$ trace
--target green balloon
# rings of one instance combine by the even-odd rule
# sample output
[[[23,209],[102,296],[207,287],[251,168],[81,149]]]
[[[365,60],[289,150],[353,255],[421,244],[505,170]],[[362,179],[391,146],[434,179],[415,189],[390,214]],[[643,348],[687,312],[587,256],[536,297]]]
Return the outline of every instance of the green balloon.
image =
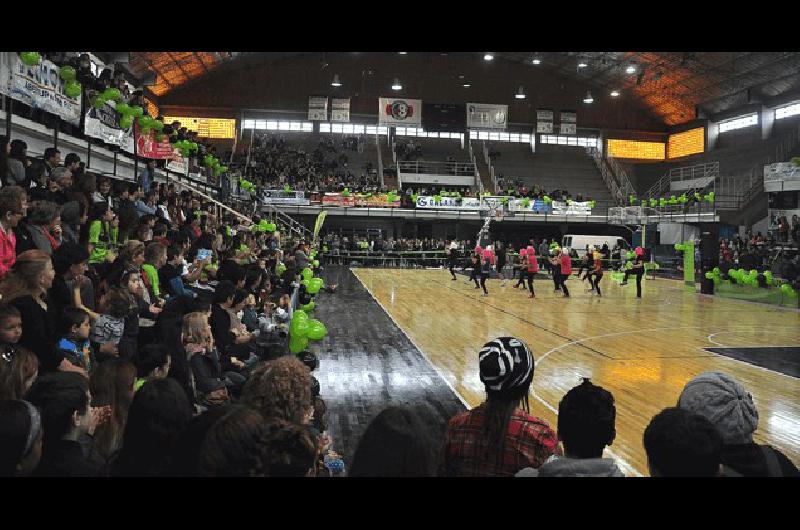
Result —
[[[158,132],[162,131],[164,127],[164,123],[161,121],[154,119],[152,124],[152,128]]]
[[[130,115],[126,115],[121,118],[119,122],[122,129],[129,129],[133,124],[133,119]]]
[[[302,279],[300,283],[306,287],[306,289],[307,291],[310,287],[310,279]]]
[[[315,303],[316,302],[312,301],[307,304],[304,304],[299,307],[304,311],[308,312],[309,311],[313,311],[315,307]]]
[[[76,81],[72,80],[65,83],[64,91],[67,96],[73,98],[80,97],[82,90],[81,84]]]
[[[308,344],[308,337],[290,337],[289,346],[290,353],[297,354],[303,351],[307,348]]]
[[[269,232],[275,232],[277,228],[276,224],[274,223],[268,223],[266,227],[266,231]]]
[[[76,76],[76,71],[72,66],[66,65],[60,68],[59,73],[61,78],[66,81],[70,81],[75,80]]]
[[[126,114],[128,111],[129,113],[130,108],[128,104],[124,102],[119,102],[115,104],[115,109],[118,113],[122,114]]]
[[[92,99],[91,104],[94,108],[98,109],[102,109],[104,106],[106,102],[107,101],[101,97],[103,96],[97,96]]]
[[[711,272],[706,272],[705,274],[705,278],[711,280],[713,280],[714,276],[715,275]]]
[[[320,340],[324,338],[327,334],[327,330],[324,324],[318,320],[313,319],[309,321],[308,339],[315,340]]]
[[[312,278],[309,282],[307,289],[310,294],[317,294],[324,285],[324,281],[320,278]]]
[[[714,274],[718,275],[722,272],[721,271],[719,267],[715,267],[713,270]]]
[[[103,93],[104,99],[117,101],[121,98],[121,94],[118,88],[107,88]]]
[[[286,267],[287,266],[283,263],[279,263],[277,267],[277,271],[279,275],[282,275],[284,271],[285,273]]]
[[[316,267],[320,266],[319,265],[319,261],[317,260],[315,260],[311,263]]]
[[[188,146],[191,151],[195,151],[199,148],[198,147],[197,143],[193,142],[189,142]]]
[[[302,277],[307,280],[311,280],[313,277],[313,271],[309,268],[304,268],[302,272]]]
[[[131,107],[131,112],[135,117],[139,117],[143,115],[144,113],[144,109],[140,106],[133,106],[135,107]]]
[[[166,139],[166,135],[162,133],[158,133],[155,137],[156,141],[160,143],[164,141]]]
[[[33,66],[38,65],[41,59],[41,55],[37,52],[20,52],[20,58],[25,65],[29,66]]]

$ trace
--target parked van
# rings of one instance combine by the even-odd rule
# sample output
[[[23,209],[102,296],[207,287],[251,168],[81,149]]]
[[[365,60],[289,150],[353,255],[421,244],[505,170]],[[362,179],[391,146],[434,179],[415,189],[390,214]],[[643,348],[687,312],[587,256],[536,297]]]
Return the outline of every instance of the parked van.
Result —
[[[599,250],[606,243],[609,249],[613,249],[615,245],[619,244],[622,249],[629,250],[631,245],[622,237],[610,235],[581,235],[569,234],[562,237],[562,248],[569,250],[574,249],[581,258],[586,252],[586,246],[589,245],[594,247]]]

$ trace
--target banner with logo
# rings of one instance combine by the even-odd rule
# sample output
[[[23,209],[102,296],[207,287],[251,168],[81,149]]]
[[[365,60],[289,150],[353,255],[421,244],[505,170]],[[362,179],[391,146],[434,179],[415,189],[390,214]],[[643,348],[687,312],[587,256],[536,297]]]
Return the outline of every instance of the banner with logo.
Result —
[[[59,72],[60,68],[50,61],[42,59],[37,66],[27,66],[19,58],[18,54],[14,52],[2,52],[0,63],[0,92],[33,108],[45,111],[57,115],[63,120],[74,125],[79,125],[81,116],[81,96],[70,98],[64,92],[65,81],[60,78]]]
[[[591,214],[591,207],[589,202],[581,202],[569,201],[571,202],[552,201],[552,214],[557,215],[587,215]]]
[[[308,116],[308,120],[317,121],[327,121],[328,104],[328,100],[327,96],[309,96]]]
[[[407,126],[420,127],[422,123],[422,101],[418,99],[390,98],[379,98],[378,112],[380,125],[397,126]]]
[[[479,198],[475,197],[462,197],[460,200],[452,197],[440,197],[438,202],[434,196],[418,196],[415,204],[416,208],[445,209],[470,210],[481,210],[481,202]]]
[[[506,129],[508,124],[508,105],[472,103],[467,103],[467,128],[497,129]]]
[[[350,98],[332,98],[331,103],[331,122],[350,122]]]
[[[283,190],[259,190],[258,195],[262,203],[269,204],[299,205],[306,206],[310,204],[303,191],[291,191],[287,192]]]
[[[537,133],[552,134],[553,130],[554,112],[548,109],[537,109],[536,113],[537,115]]]
[[[166,137],[160,142],[156,141],[156,132],[152,130],[146,135],[140,135],[138,125],[135,121],[132,130],[128,132],[123,139],[121,147],[125,151],[132,154],[134,151],[133,143],[135,138],[136,144],[136,155],[143,158],[169,160],[175,163],[172,167],[183,167],[183,170],[175,169],[185,173],[186,169],[185,164],[189,164],[181,156],[179,151],[172,146]]]
[[[552,208],[550,204],[546,204],[542,199],[529,199],[526,207],[523,199],[514,199],[509,201],[508,206],[509,211],[516,212],[528,212],[548,214],[552,213]]]
[[[345,198],[341,193],[325,193],[322,199],[322,205],[327,206],[356,207],[368,207],[372,208],[383,207],[400,207],[401,203],[399,198],[395,201],[391,203],[388,202],[388,194],[375,194],[368,196],[361,196],[353,194]]]
[[[560,112],[560,134],[576,134],[577,130],[577,115],[575,112],[565,111]]]
[[[100,110],[90,106],[85,114],[84,123],[84,133],[88,136],[102,140],[106,143],[118,146],[122,146],[126,136],[130,136],[130,131],[121,128],[119,122],[120,114],[117,113],[114,106],[114,102],[107,102]]]

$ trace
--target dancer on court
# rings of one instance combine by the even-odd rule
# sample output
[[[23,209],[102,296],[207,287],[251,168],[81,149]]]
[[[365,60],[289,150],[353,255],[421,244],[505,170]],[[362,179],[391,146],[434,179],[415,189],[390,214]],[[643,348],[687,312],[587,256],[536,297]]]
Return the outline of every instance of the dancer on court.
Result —
[[[480,272],[480,285],[483,290],[483,295],[488,297],[488,292],[486,288],[486,281],[489,277],[492,271],[492,265],[491,261],[490,256],[484,256],[482,266]]]
[[[623,286],[627,284],[627,278],[630,273],[636,276],[637,298],[641,298],[641,282],[644,271],[645,262],[644,261],[644,250],[640,247],[636,247],[636,256],[634,260],[632,268],[626,271],[623,281],[620,285]]]
[[[499,276],[501,280],[501,287],[504,287],[506,284],[506,280],[504,276],[504,270],[506,263],[506,250],[502,242],[498,242],[497,247],[495,252],[496,262],[496,269]]]
[[[600,282],[603,276],[602,260],[602,256],[600,253],[596,252],[594,256],[593,268],[591,272],[590,281],[592,284],[594,289],[599,297],[602,297],[600,286]]]
[[[561,290],[565,298],[570,297],[566,282],[572,272],[571,263],[571,259],[568,253],[563,252],[561,248],[555,248],[556,256],[551,261],[557,280],[557,287],[556,291]]]
[[[556,247],[555,249],[550,249],[548,254],[550,257],[546,261],[549,265],[549,267],[552,277],[554,285],[554,293],[561,290],[560,273],[560,248]]]
[[[458,245],[454,239],[450,244],[448,251],[448,256],[449,272],[451,273],[453,282],[457,279],[454,269],[457,263],[458,257]]]
[[[536,255],[534,246],[528,246],[526,257],[527,269],[527,278],[530,294],[529,298],[536,298],[533,286],[533,280],[538,270],[538,260]]]
[[[470,259],[471,261],[471,266],[470,281],[474,281],[475,285],[475,289],[479,289],[478,277],[480,274],[481,265],[481,261],[477,253],[473,253]]]

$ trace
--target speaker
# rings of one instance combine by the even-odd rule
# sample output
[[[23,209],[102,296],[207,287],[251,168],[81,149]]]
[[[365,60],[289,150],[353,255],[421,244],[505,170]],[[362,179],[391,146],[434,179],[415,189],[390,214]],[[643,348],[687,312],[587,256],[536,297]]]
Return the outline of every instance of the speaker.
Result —
[[[719,248],[718,227],[714,225],[712,227],[704,228],[701,234],[700,251],[702,262],[701,270],[705,272],[712,269],[718,261],[719,257]]]

